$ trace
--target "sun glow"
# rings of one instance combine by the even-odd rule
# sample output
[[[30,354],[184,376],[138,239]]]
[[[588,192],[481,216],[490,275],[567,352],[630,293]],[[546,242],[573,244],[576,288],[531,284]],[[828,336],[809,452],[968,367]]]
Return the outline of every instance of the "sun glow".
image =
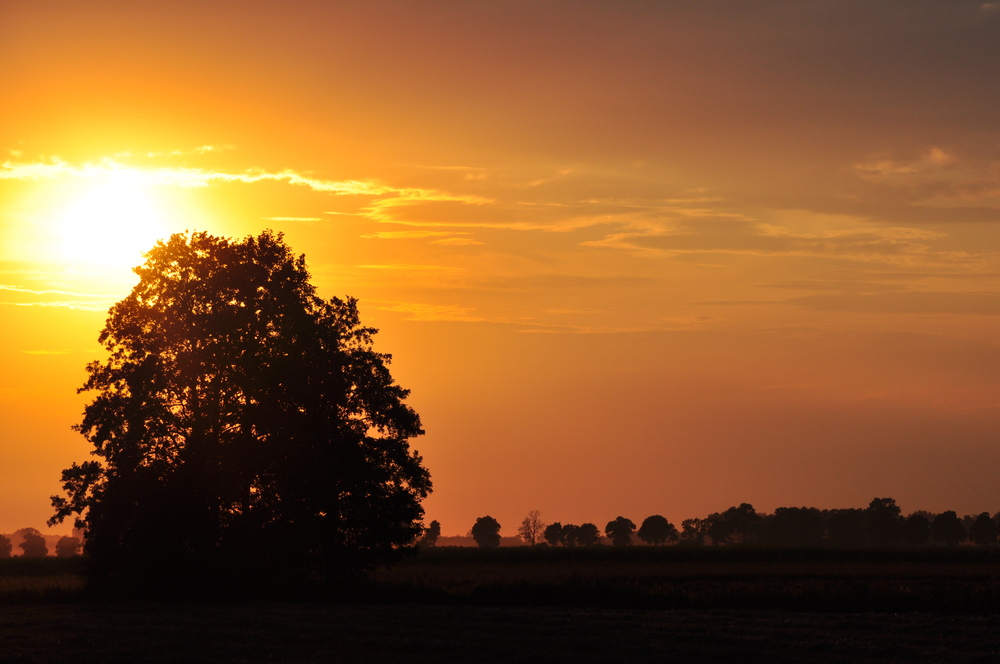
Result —
[[[142,263],[142,254],[153,246],[156,240],[166,236],[168,227],[163,206],[154,187],[130,173],[112,173],[88,183],[85,187],[69,195],[67,201],[53,216],[51,230],[58,258],[66,262],[104,265],[112,268],[133,266]]]

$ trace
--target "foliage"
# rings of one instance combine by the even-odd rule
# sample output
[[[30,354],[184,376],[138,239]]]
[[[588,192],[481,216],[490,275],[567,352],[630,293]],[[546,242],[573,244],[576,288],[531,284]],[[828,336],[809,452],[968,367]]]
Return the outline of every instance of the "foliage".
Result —
[[[48,556],[48,550],[46,541],[42,535],[35,529],[22,529],[19,533],[25,530],[34,532],[23,532],[24,539],[19,545],[23,552],[23,556],[27,558],[42,558]]]
[[[719,545],[739,541],[744,542],[755,534],[762,518],[757,514],[753,506],[747,503],[729,508],[724,513],[712,513],[707,519],[708,524],[705,533],[712,541],[713,545]]]
[[[539,510],[532,510],[524,519],[518,529],[518,536],[525,542],[533,546],[541,539],[545,530],[545,525],[541,520]]]
[[[997,543],[998,531],[996,524],[990,516],[988,512],[982,512],[975,520],[969,530],[969,539],[974,543],[980,546],[992,546]]]
[[[934,541],[944,543],[952,546],[956,546],[962,541],[966,539],[967,535],[965,528],[955,511],[950,510],[936,516],[931,524],[931,537]]]
[[[440,537],[441,531],[440,523],[436,520],[432,520],[429,525],[420,541],[421,546],[431,547],[435,546],[438,538]]]
[[[13,549],[13,545],[10,539],[4,535],[0,535],[0,559],[10,558]]]
[[[565,531],[563,525],[558,521],[547,526],[544,531],[543,536],[546,542],[552,546],[555,546],[559,544],[565,544]]]
[[[867,542],[866,520],[865,510],[854,508],[828,510],[824,512],[827,520],[828,543],[842,547],[855,547],[862,546]]]
[[[611,539],[614,546],[626,546],[631,544],[632,533],[636,530],[635,524],[630,520],[619,515],[615,520],[608,522],[605,529],[606,536]]]
[[[56,555],[59,557],[71,557],[79,555],[82,544],[78,538],[69,536],[64,536],[59,539],[56,545]]]
[[[762,541],[766,544],[782,546],[813,546],[819,544],[823,539],[826,528],[826,520],[821,511],[816,508],[798,507],[778,507],[773,514],[762,521]]]
[[[651,515],[643,521],[637,532],[638,537],[645,543],[655,545],[662,545],[669,541],[676,541],[678,538],[677,528],[664,517],[660,515]]]
[[[568,524],[563,527],[563,533],[564,543],[568,546],[593,546],[599,543],[600,539],[600,532],[595,524],[591,523],[584,523],[580,525]]]
[[[492,517],[488,515],[477,519],[471,530],[472,536],[480,548],[495,548],[500,546],[500,534],[501,525]]]
[[[906,518],[902,526],[902,538],[905,543],[912,546],[919,546],[927,544],[931,536],[931,524],[927,517],[922,514],[915,513]]]
[[[865,512],[867,539],[870,544],[877,546],[898,542],[902,539],[902,526],[901,511],[892,498],[873,498]]]
[[[280,235],[267,231],[239,242],[202,233],[172,236],[166,243],[159,241],[136,271],[140,280],[129,296],[113,307],[99,338],[110,357],[87,366],[89,377],[81,390],[97,393],[76,429],[93,445],[96,458],[63,471],[64,496],[53,496],[54,523],[73,515],[87,528],[86,548],[96,576],[142,576],[151,565],[178,578],[207,579],[259,569],[264,561],[283,574],[326,578],[350,573],[394,557],[421,533],[422,500],[431,489],[429,476],[407,440],[422,433],[418,415],[403,402],[409,391],[394,384],[387,367],[391,357],[371,349],[374,329],[361,326],[355,299],[320,299],[311,285],[303,256],[294,256]]]

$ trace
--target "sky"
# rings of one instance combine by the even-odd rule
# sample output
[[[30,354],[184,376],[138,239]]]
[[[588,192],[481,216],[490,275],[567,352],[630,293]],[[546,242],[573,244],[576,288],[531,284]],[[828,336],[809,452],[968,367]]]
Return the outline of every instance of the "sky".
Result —
[[[547,522],[597,522],[662,514],[675,523],[747,501],[766,513],[780,506],[863,507],[874,497],[894,497],[904,512],[956,510],[960,515],[1000,509],[1000,3],[979,1],[567,2],[60,2],[0,0],[0,468],[0,532],[45,524],[62,467],[88,458],[88,443],[72,429],[91,395],[77,394],[87,363],[103,357],[97,338],[108,311],[138,280],[130,270],[157,239],[190,229],[239,238],[274,228],[306,259],[321,296],[357,296],[363,322],[379,328],[375,348],[393,354],[393,375],[422,419],[427,434],[413,441],[435,482],[425,510],[446,535],[467,533],[478,516],[492,515],[510,536],[530,509]]]

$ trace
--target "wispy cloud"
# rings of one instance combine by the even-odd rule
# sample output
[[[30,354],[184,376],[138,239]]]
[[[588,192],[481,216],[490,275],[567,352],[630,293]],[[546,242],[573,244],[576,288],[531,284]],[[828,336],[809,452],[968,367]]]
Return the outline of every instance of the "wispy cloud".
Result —
[[[385,311],[391,311],[406,314],[406,319],[416,321],[448,321],[471,322],[482,322],[487,319],[472,314],[474,308],[451,305],[441,305],[417,303],[396,303],[380,305],[376,308]]]
[[[0,284],[0,291],[8,292],[21,295],[32,296],[21,301],[0,301],[0,305],[26,307],[54,307],[90,311],[105,311],[117,300],[115,296],[101,294],[83,293],[51,289],[38,290],[9,285]],[[62,296],[58,299],[46,299],[53,296]]]
[[[450,246],[467,246],[484,245],[484,242],[470,238],[451,237],[432,241],[431,244]]]
[[[191,188],[204,187],[220,183],[233,183],[284,182],[290,185],[305,187],[318,192],[340,195],[360,195],[378,198],[375,207],[386,207],[431,201],[453,201],[471,204],[484,204],[491,201],[481,196],[454,194],[433,189],[405,187],[401,188],[370,180],[328,180],[304,175],[288,169],[276,172],[259,169],[248,169],[242,172],[230,172],[187,167],[138,167],[107,158],[98,161],[73,164],[56,157],[47,160],[32,162],[7,161],[0,165],[0,179],[17,180],[34,180],[72,177],[83,178],[120,178],[147,185]]]
[[[363,238],[374,239],[419,239],[431,237],[438,237],[452,235],[453,233],[449,231],[411,230],[403,231],[381,231],[370,234],[361,235]]]
[[[32,355],[64,355],[69,354],[73,351],[66,349],[60,350],[22,350],[21,352],[25,354]]]

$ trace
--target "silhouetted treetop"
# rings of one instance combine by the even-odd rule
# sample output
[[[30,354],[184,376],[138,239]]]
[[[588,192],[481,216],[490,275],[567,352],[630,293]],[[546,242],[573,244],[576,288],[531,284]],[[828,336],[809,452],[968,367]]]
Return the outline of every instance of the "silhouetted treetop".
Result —
[[[969,539],[974,543],[980,546],[992,546],[997,543],[998,531],[996,524],[987,511],[979,514],[969,529]]]
[[[952,546],[956,546],[962,541],[966,539],[967,535],[965,528],[955,511],[950,510],[936,516],[931,523],[931,536],[934,541],[941,542]]]
[[[631,544],[631,537],[636,528],[635,524],[630,520],[619,515],[615,520],[608,522],[605,529],[605,535],[612,540],[613,546],[626,546]]]
[[[431,489],[429,475],[407,440],[422,433],[418,416],[404,401],[409,392],[394,383],[387,366],[391,356],[372,350],[374,329],[362,326],[354,298],[322,300],[310,283],[303,256],[294,256],[280,234],[266,232],[237,241],[202,233],[178,234],[155,246],[136,270],[140,280],[128,297],[113,306],[99,339],[108,353],[108,360],[91,362],[83,390],[96,393],[77,429],[93,446],[94,459],[63,471],[64,496],[53,496],[54,523],[76,514],[87,529],[87,553],[107,574],[155,552],[165,567],[179,570],[231,570],[235,561],[267,560],[272,567],[329,576],[364,567],[394,555],[421,534],[422,500]]]
[[[471,530],[472,536],[478,545],[483,548],[495,548],[500,546],[500,524],[492,516],[477,517],[477,519]]]
[[[658,545],[662,545],[669,541],[676,541],[678,538],[678,532],[675,526],[669,522],[666,518],[660,515],[651,515],[643,521],[637,532],[638,537],[647,544]]]

